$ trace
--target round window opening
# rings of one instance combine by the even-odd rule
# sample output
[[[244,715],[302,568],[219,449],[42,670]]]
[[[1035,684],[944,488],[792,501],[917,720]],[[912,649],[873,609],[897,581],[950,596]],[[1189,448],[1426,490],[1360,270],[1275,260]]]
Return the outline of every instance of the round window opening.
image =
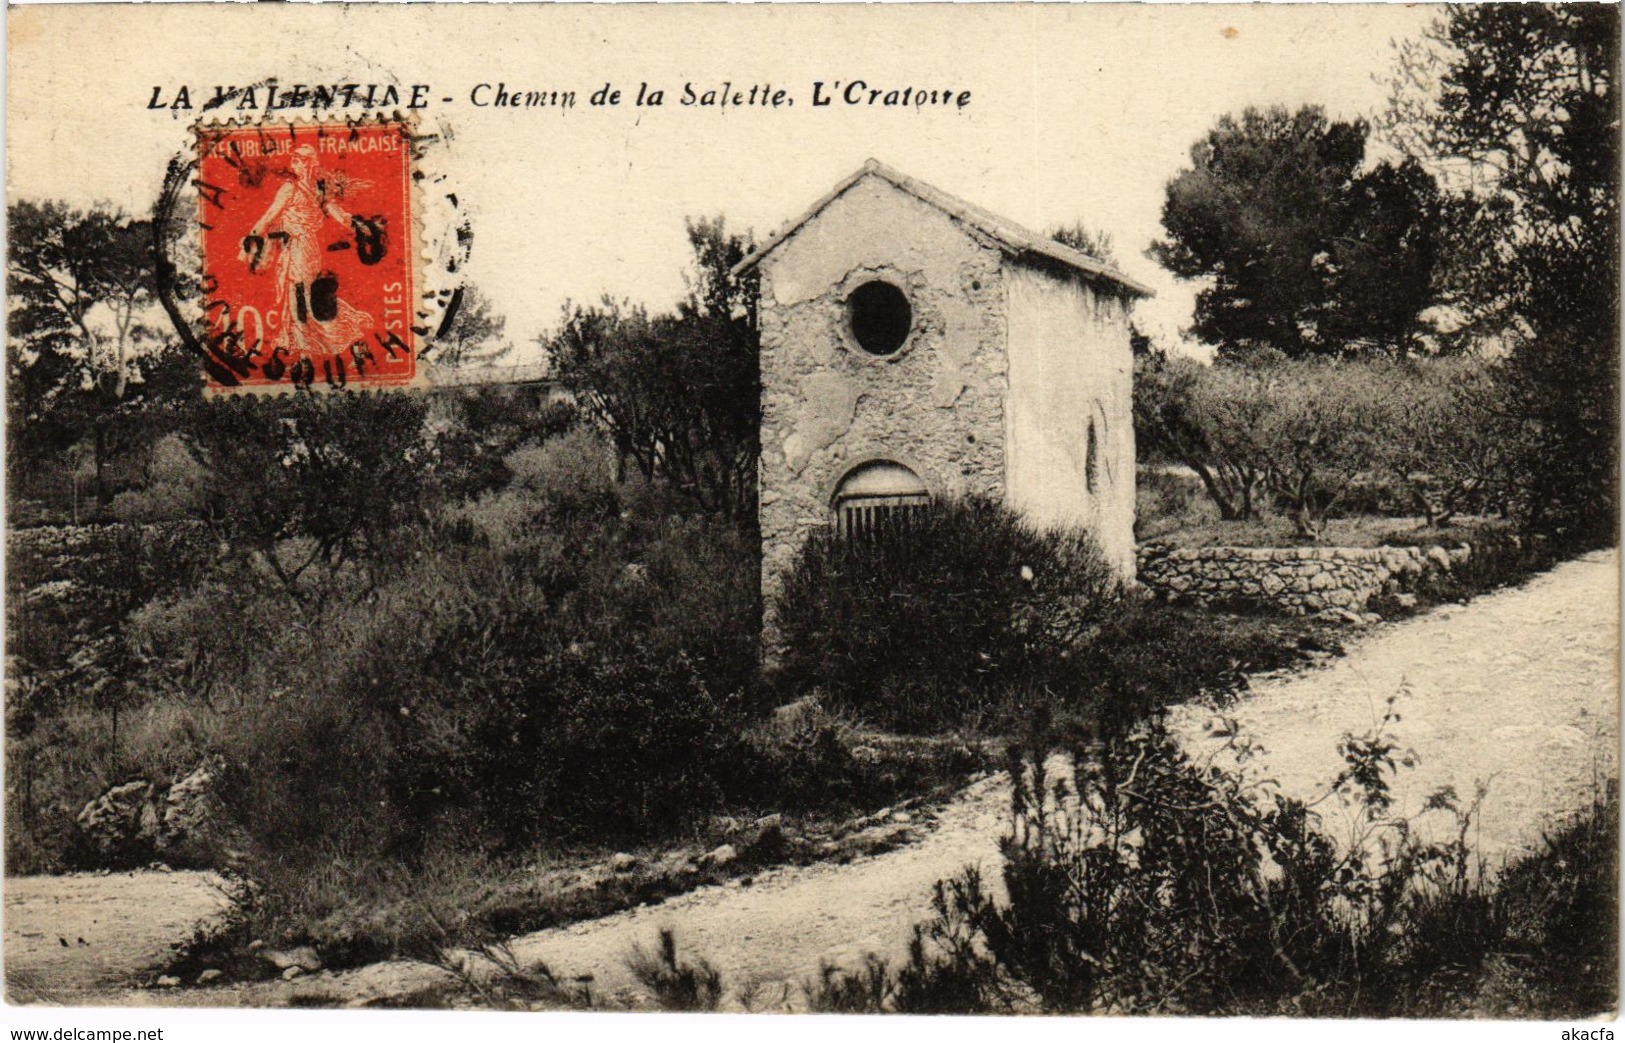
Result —
[[[875,280],[863,284],[850,294],[847,304],[851,332],[861,348],[872,355],[883,356],[894,354],[902,346],[910,331],[912,323],[912,311],[906,296],[897,286],[882,280]]]

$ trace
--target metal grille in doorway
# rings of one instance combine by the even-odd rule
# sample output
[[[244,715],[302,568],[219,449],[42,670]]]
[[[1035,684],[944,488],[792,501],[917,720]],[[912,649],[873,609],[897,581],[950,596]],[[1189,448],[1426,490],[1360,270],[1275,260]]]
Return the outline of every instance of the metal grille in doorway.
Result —
[[[838,532],[845,539],[870,539],[885,535],[906,533],[918,530],[924,524],[930,502],[929,495],[885,495],[842,498],[837,504],[836,517]]]

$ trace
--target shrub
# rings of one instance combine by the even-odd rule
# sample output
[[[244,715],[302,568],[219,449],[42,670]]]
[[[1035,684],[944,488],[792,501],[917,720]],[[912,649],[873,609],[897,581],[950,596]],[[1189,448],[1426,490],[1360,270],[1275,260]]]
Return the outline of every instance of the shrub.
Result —
[[[886,789],[863,777],[863,767],[851,751],[855,743],[851,727],[809,699],[747,730],[744,737],[750,753],[733,785],[736,796],[748,803],[753,800],[784,810],[801,810],[812,807],[842,806],[859,796],[884,800]]]
[[[613,478],[611,449],[604,440],[585,426],[579,426],[539,445],[525,445],[508,455],[504,460],[512,475],[511,486],[536,498],[551,516],[559,518],[584,517],[600,518],[610,516],[619,509],[620,499]]]
[[[671,832],[714,809],[721,802],[723,777],[737,753],[735,702],[712,695],[683,660],[652,660],[638,655],[619,657],[601,651],[592,655],[566,655],[528,664],[522,686],[490,694],[473,724],[463,761],[452,767],[474,791],[469,795],[513,842],[540,836],[646,837]]]
[[[1403,494],[1408,513],[1424,517],[1430,526],[1446,525],[1455,515],[1506,508],[1510,502],[1510,466],[1517,452],[1519,436],[1508,416],[1511,408],[1506,373],[1500,365],[1476,357],[1447,357],[1403,363],[1378,364],[1373,367],[1388,394],[1381,401],[1384,433],[1377,456],[1390,483]]]
[[[1056,724],[1078,723],[1083,733],[1098,738],[1118,737],[1158,710],[1205,695],[1223,704],[1245,688],[1247,675],[1287,668],[1303,661],[1310,652],[1334,650],[1326,627],[1311,620],[1268,613],[1229,613],[1161,602],[1142,594],[1125,599],[1105,615],[1087,642],[1081,642],[1068,659],[1069,669],[1081,678],[1072,686],[1072,700],[1056,705]],[[1028,717],[1033,724],[1043,723],[1039,717]]]
[[[500,463],[507,477],[503,485],[440,511],[433,518],[442,536],[458,543],[480,542],[502,553],[515,554],[536,547],[550,531],[568,538],[587,540],[595,527],[606,527],[621,513],[621,492],[611,480],[609,448],[588,429],[575,428],[542,444],[526,444],[506,454]]]
[[[195,516],[201,504],[202,486],[206,476],[202,468],[178,435],[170,434],[158,439],[149,451],[144,484],[139,488],[118,493],[113,498],[112,515],[119,520],[134,523],[175,521]]]
[[[1540,851],[1511,865],[1501,876],[1494,897],[1493,915],[1505,929],[1496,946],[1511,964],[1512,1002],[1523,1011],[1537,1011],[1550,1018],[1589,1017],[1617,1008],[1619,993],[1619,795],[1617,781],[1610,780],[1588,808],[1548,836]]]
[[[883,726],[918,731],[968,725],[1013,733],[1055,727],[1097,736],[1118,734],[1152,711],[1205,694],[1222,698],[1240,689],[1248,672],[1285,668],[1328,646],[1326,628],[1312,621],[1278,616],[1202,611],[1117,589],[1084,536],[1037,534],[986,505],[951,515],[943,542],[846,546],[830,539],[808,545],[784,589],[782,623],[789,647],[779,687],[791,696],[822,690],[831,708]],[[982,545],[955,526],[991,528]],[[1024,562],[1037,562],[1031,583],[1021,578]],[[990,510],[997,523],[981,521],[974,510]]]
[[[715,1011],[722,996],[721,974],[701,957],[691,962],[678,959],[675,937],[670,929],[662,929],[659,933],[658,949],[653,953],[635,945],[625,961],[635,979],[648,988],[663,1009],[677,1012]]]
[[[984,744],[955,736],[909,737],[873,733],[808,697],[744,728],[744,748],[728,783],[729,803],[732,807],[790,812],[857,810],[869,811],[926,793],[957,790],[971,773],[997,764],[997,757]]]
[[[1193,359],[1155,352],[1136,360],[1133,409],[1137,445],[1148,459],[1181,463],[1195,471],[1224,520],[1251,518],[1265,466],[1260,434],[1273,406],[1266,374],[1260,369],[1243,366],[1205,366]]]
[[[810,539],[785,581],[778,619],[786,646],[781,679],[793,695],[822,687],[835,705],[879,724],[904,730],[928,729],[949,723],[987,721],[1000,715],[1004,693],[1015,685],[1061,681],[1048,673],[1062,650],[1095,622],[1120,593],[1113,574],[1087,536],[1077,532],[1039,532],[1002,505],[974,499],[934,504],[917,530],[905,534],[860,541],[827,536]]]
[[[1458,523],[1449,531],[1470,549],[1465,559],[1453,561],[1449,569],[1429,569],[1421,577],[1415,593],[1427,602],[1465,601],[1475,596],[1525,580],[1532,574],[1553,564],[1556,556],[1553,548],[1542,541],[1530,538],[1512,523],[1485,521],[1469,525]],[[1408,534],[1397,534],[1387,541],[1401,545],[1438,546],[1440,533],[1418,531]]]
[[[555,845],[660,842],[731,800],[755,804],[774,767],[801,763],[788,785],[811,803],[842,797],[813,787],[808,775],[837,752],[823,748],[776,761],[743,736],[757,653],[759,602],[755,539],[652,483],[615,484],[604,441],[550,413],[540,428],[526,427],[511,401],[469,400],[505,418],[494,448],[465,438],[412,396],[345,395],[205,403],[188,420],[187,441],[163,444],[202,461],[193,522],[41,531],[11,543],[7,795],[9,868],[19,872],[93,865],[72,821],[82,805],[109,786],[138,778],[163,784],[215,752],[226,760],[219,800],[245,840],[229,864],[258,883],[254,921],[283,941],[315,941],[339,961],[427,949],[474,928],[416,892],[435,887],[469,900],[473,859],[505,860]],[[483,491],[472,503],[445,505],[461,487]],[[481,466],[500,448],[500,475]]]
[[[307,847],[280,859],[255,860],[253,882],[240,888],[235,939],[237,947],[254,938],[314,945],[329,965],[344,966],[397,958],[439,962],[450,947],[488,941],[492,932],[480,915],[507,866],[467,843],[467,838],[452,833],[416,850],[381,855],[346,839],[313,839]],[[264,974],[263,963],[250,956],[244,961],[230,936],[209,947],[201,965],[220,965],[249,979]]]
[[[544,345],[557,375],[589,415],[610,435],[620,460],[648,481],[658,480],[703,511],[747,525],[754,523],[761,414],[755,271],[734,274],[734,266],[751,251],[750,237],[727,233],[721,217],[686,222],[695,262],[688,276],[689,293],[674,314],[651,315],[643,308],[606,297],[597,306],[566,305],[560,330]]]
[[[229,764],[221,790],[221,802],[249,839],[239,869],[261,886],[255,922],[283,940],[315,943],[336,963],[415,954],[489,926],[452,916],[457,904],[437,890],[437,873],[461,881],[454,892],[468,915],[490,897],[474,886],[480,874],[457,869],[472,858],[502,859],[549,844],[666,837],[716,809],[740,759],[736,700],[713,696],[683,658],[655,659],[635,648],[571,647],[526,579],[494,583],[489,572],[455,577],[458,555],[449,555],[399,577],[371,601],[330,607],[303,628],[274,630],[258,653],[273,665],[250,671],[250,690],[216,690],[223,723],[212,739]],[[488,586],[478,598],[462,584]]]
[[[519,576],[496,583],[488,570],[467,571],[469,560],[450,555],[412,569],[365,602],[334,607],[311,621],[309,634],[292,628],[273,634],[260,654],[275,658],[276,668],[252,674],[263,687],[239,696],[225,753],[234,766],[227,800],[266,855],[306,849],[321,837],[374,854],[410,849],[447,823],[510,848],[550,838],[646,835],[671,830],[714,807],[737,740],[733,698],[713,695],[683,656],[653,656],[632,641],[618,647],[584,643],[549,611],[542,584]],[[473,563],[491,561],[484,552],[473,551]]]
[[[357,570],[371,578],[389,557],[396,532],[432,507],[438,446],[425,428],[427,405],[421,398],[381,392],[238,396],[210,400],[191,412],[185,437],[207,473],[201,488],[202,516],[220,542],[300,602],[318,602],[340,594]]]
[[[1610,290],[1587,294],[1559,276],[1553,280],[1566,298],[1589,307],[1601,307],[1610,321],[1597,323],[1565,314],[1541,334],[1516,344],[1500,376],[1512,434],[1507,471],[1516,515],[1527,529],[1562,544],[1582,549],[1616,543],[1619,532],[1619,359],[1617,261],[1586,274],[1607,282]]]
[[[1384,403],[1405,392],[1404,383],[1390,380],[1366,363],[1305,361],[1267,364],[1263,375],[1269,389],[1270,408],[1255,433],[1262,450],[1260,460],[1266,483],[1280,510],[1293,518],[1300,536],[1316,538],[1361,474],[1381,467],[1382,438],[1391,431]]]
[[[885,962],[872,953],[866,955],[861,970],[845,971],[827,961],[821,962],[816,979],[802,983],[802,990],[807,999],[809,1009],[815,1013],[865,1013],[884,1010],[895,990]]]
[[[973,868],[937,886],[934,917],[918,927],[908,960],[884,989],[865,979],[825,994],[878,997],[892,1009],[911,1013],[987,1011],[1369,1015],[1413,1011],[1422,996],[1487,952],[1486,900],[1470,872],[1466,840],[1471,815],[1448,790],[1435,795],[1420,812],[1454,815],[1454,837],[1434,844],[1419,840],[1414,820],[1393,814],[1387,781],[1403,755],[1384,732],[1391,715],[1368,735],[1344,737],[1345,770],[1330,785],[1351,824],[1347,837],[1326,834],[1319,816],[1255,775],[1244,739],[1226,746],[1233,766],[1191,761],[1155,723],[1119,743],[1073,751],[1063,767],[1038,748],[1012,754],[1016,793],[1011,831],[1002,842],[1005,899],[996,898]]]
[[[503,488],[512,478],[510,455],[523,447],[542,445],[579,427],[581,414],[571,403],[555,402],[538,405],[524,387],[488,385],[440,390],[430,414],[436,449],[435,465],[437,492],[450,503]]]
[[[578,641],[602,647],[636,647],[654,658],[684,656],[712,691],[731,696],[752,687],[757,664],[759,620],[759,546],[754,537],[719,518],[681,510],[657,488],[611,482],[611,454],[601,438],[582,428],[545,443],[517,450],[507,458],[514,477],[509,487],[447,512],[436,538],[477,545],[500,558],[477,568],[522,569],[538,578],[536,595],[553,608],[547,630],[560,635],[559,647]]]
[[[149,602],[132,616],[128,630],[150,690],[214,701],[231,719],[228,759],[247,767],[237,798],[246,823],[272,849],[329,833],[385,800],[365,832],[383,847],[415,842],[422,818],[459,805],[509,842],[603,828],[606,833],[670,827],[715,801],[714,769],[694,764],[738,732],[727,718],[754,669],[757,585],[753,547],[727,525],[704,519],[622,517],[600,444],[577,432],[519,452],[514,486],[427,525],[401,525],[391,532],[386,569],[331,573],[322,597],[254,576],[254,560],[233,555],[215,563],[207,579]],[[602,476],[597,486],[576,480],[585,473]]]
[[[559,604],[560,624],[577,639],[605,648],[634,647],[653,659],[685,659],[709,690],[725,696],[746,695],[756,682],[760,628],[759,543],[727,522],[706,516],[642,516],[635,502],[622,517],[579,535],[563,549],[585,558],[580,584]]]
[[[703,519],[557,516],[554,523],[518,524],[501,540],[486,537],[488,499],[433,526],[402,525],[392,535],[391,568],[369,584],[333,584],[326,599],[301,599],[281,585],[239,576],[251,564],[233,555],[215,563],[207,578],[154,599],[131,616],[124,630],[141,666],[130,676],[169,707],[190,708],[167,725],[180,747],[223,753],[228,765],[220,798],[247,836],[242,870],[264,886],[257,915],[265,927],[367,958],[427,943],[434,928],[408,900],[416,879],[461,853],[500,856],[549,844],[666,837],[714,810],[747,771],[739,688],[755,657],[754,617],[756,572],[745,543],[726,527]],[[508,500],[524,514],[551,510],[546,498],[519,487]]]

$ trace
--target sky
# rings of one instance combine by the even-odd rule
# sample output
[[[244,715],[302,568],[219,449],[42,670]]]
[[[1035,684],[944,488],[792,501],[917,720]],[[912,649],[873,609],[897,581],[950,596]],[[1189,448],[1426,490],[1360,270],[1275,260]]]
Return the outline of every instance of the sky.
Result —
[[[765,238],[871,157],[1038,231],[1081,220],[1110,234],[1124,272],[1157,290],[1136,308],[1139,324],[1165,343],[1177,343],[1189,322],[1195,287],[1172,278],[1144,254],[1158,235],[1164,187],[1218,117],[1250,106],[1320,104],[1336,119],[1381,112],[1395,40],[1416,35],[1438,13],[1420,5],[760,6],[309,6],[283,5],[115,5],[12,8],[9,17],[7,197],[110,203],[137,214],[151,210],[168,158],[188,148],[197,111],[161,109],[187,84],[195,106],[218,85],[337,82],[427,84],[422,121],[442,136],[431,159],[473,224],[474,246],[464,273],[507,318],[517,362],[534,355],[533,340],[556,326],[564,304],[609,295],[667,308],[684,292],[685,216],[724,214],[730,226]],[[812,104],[814,81],[845,86],[856,79],[874,88],[970,92],[969,104],[902,108]],[[726,83],[786,90],[791,106],[721,109],[677,104],[686,82],[702,93]],[[575,91],[576,107],[498,108],[472,104],[479,84],[521,91]],[[639,83],[666,91],[662,108],[633,105]],[[619,106],[590,106],[591,93],[607,84],[623,92]]]

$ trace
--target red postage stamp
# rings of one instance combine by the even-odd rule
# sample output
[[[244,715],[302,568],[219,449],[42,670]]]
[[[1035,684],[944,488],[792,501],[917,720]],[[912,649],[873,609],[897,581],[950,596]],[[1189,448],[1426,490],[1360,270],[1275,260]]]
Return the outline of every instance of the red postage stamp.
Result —
[[[402,121],[368,121],[356,123],[198,128],[198,196],[206,345],[211,359],[206,379],[210,390],[270,390],[282,387],[370,388],[406,386],[415,382],[417,335],[413,327],[416,261],[410,128]]]

